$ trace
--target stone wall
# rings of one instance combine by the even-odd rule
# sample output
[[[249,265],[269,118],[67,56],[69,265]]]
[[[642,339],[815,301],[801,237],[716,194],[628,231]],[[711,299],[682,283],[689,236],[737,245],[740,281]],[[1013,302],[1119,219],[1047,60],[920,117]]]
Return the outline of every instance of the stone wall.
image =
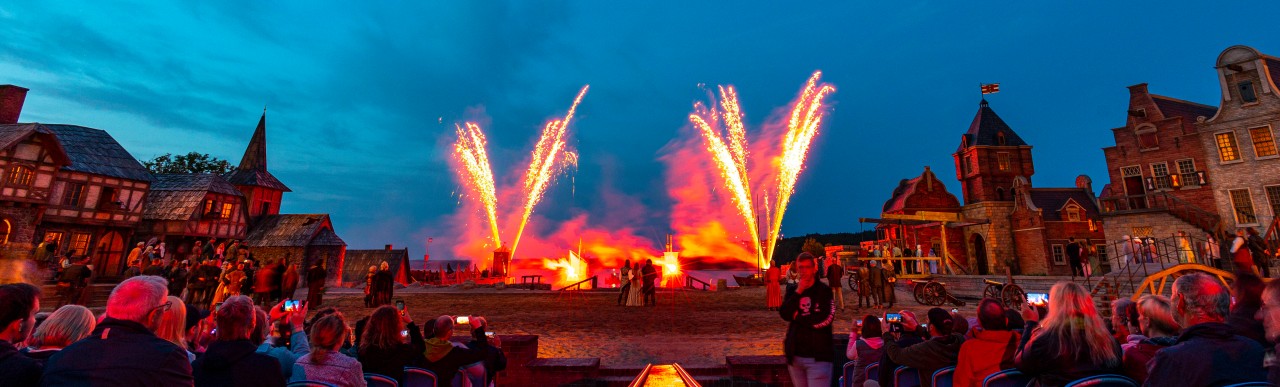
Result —
[[[36,229],[44,211],[42,207],[18,205],[13,205],[13,202],[7,202],[5,206],[0,206],[0,216],[9,221],[11,227],[9,234],[7,247],[14,250],[30,250],[34,249],[36,243],[35,238]]]
[[[977,267],[978,263],[974,255],[973,234],[982,235],[986,243],[987,273],[1003,273],[1006,266],[1005,260],[1014,256],[1014,250],[1013,235],[1009,219],[1013,208],[1013,202],[981,202],[964,206],[963,213],[966,219],[973,220],[990,220],[990,223],[963,227],[964,238],[967,256],[971,258],[967,269],[969,273],[978,273]]]
[[[1109,245],[1123,240],[1123,236],[1138,237],[1154,237],[1158,239],[1162,239],[1174,236],[1180,231],[1185,232],[1192,237],[1203,238],[1204,231],[1163,211],[1152,211],[1137,213],[1104,215],[1106,241]],[[1120,262],[1117,262],[1116,252],[1112,250],[1110,254],[1111,267],[1121,267]]]

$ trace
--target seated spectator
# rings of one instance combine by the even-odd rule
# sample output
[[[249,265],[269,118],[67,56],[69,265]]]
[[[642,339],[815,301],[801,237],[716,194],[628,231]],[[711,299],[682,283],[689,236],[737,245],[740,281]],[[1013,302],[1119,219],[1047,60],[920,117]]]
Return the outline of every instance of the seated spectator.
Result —
[[[187,312],[185,304],[180,298],[173,296],[168,296],[166,299],[170,306],[163,314],[156,330],[157,336],[174,344],[186,351],[189,361],[193,362],[197,356],[188,348],[188,343],[186,337],[186,330]]]
[[[1024,332],[1025,322],[1018,310],[1005,308],[1005,314],[1007,325],[1011,331],[1017,333],[1021,336]]]
[[[952,315],[952,319],[954,323],[953,332],[962,335],[966,339],[970,338],[970,333],[971,325],[968,319],[967,319],[958,312],[948,312]]]
[[[494,385],[497,372],[505,371],[507,364],[507,359],[501,348],[501,342],[496,335],[490,338],[487,334],[488,330],[487,321],[484,317],[477,317],[480,328],[472,331],[472,339],[467,345],[468,347],[485,353],[484,368],[486,372],[485,386]]]
[[[977,313],[980,328],[973,330],[973,338],[964,341],[961,347],[953,379],[955,386],[968,387],[979,387],[986,377],[1001,370],[1012,368],[1020,336],[1018,333],[1009,330],[1008,321],[1004,308],[998,300],[986,298],[979,302]]]
[[[100,321],[91,335],[67,347],[49,359],[44,372],[42,384],[48,386],[122,385],[141,386],[183,386],[192,384],[191,367],[185,350],[153,334],[163,314],[172,305],[166,302],[167,283],[163,278],[152,276],[137,276],[125,280],[114,288],[107,301],[106,317]]]
[[[1049,295],[1048,312],[1042,324],[1038,324],[1039,312],[1029,304],[1024,310],[1023,317],[1027,324],[1020,351],[1014,366],[1024,374],[1033,378],[1041,386],[1062,386],[1074,380],[1100,374],[1119,373],[1121,353],[1119,346],[1106,328],[1095,307],[1091,294],[1080,285],[1070,282],[1059,282],[1052,287]]]
[[[1122,353],[1127,348],[1134,346],[1140,341],[1146,338],[1137,330],[1131,329],[1131,326],[1137,324],[1136,320],[1138,316],[1137,305],[1133,300],[1126,298],[1118,298],[1112,302],[1111,306],[1112,310],[1110,321],[1111,330],[1116,341],[1121,344]]]
[[[23,351],[26,356],[35,359],[40,362],[42,366],[47,359],[67,346],[88,336],[96,326],[96,320],[91,311],[83,306],[79,305],[66,305],[59,308],[38,325]]]
[[[846,357],[854,363],[853,375],[846,375],[846,380],[850,380],[853,386],[862,386],[866,379],[865,368],[872,363],[876,362],[881,358],[884,341],[881,323],[878,317],[873,315],[866,315],[860,322],[860,324],[856,323],[850,333],[850,340],[846,350]]]
[[[425,343],[420,331],[407,311],[399,311],[395,306],[385,305],[375,310],[366,324],[360,346],[358,359],[362,364],[364,372],[384,375],[403,382],[404,376],[403,368],[407,366],[420,367],[424,360]]]
[[[1149,364],[1149,376],[1145,384],[1153,386],[1216,386],[1266,380],[1266,373],[1263,368],[1264,349],[1255,341],[1233,333],[1231,328],[1224,321],[1229,311],[1231,296],[1226,287],[1216,279],[1204,274],[1196,273],[1182,276],[1176,279],[1173,285],[1172,301],[1175,311],[1185,326],[1175,345],[1159,350]]]
[[[1174,316],[1172,305],[1167,297],[1149,295],[1141,298],[1135,306],[1138,314],[1137,319],[1138,326],[1132,330],[1136,334],[1140,333],[1144,338],[1132,345],[1126,344],[1122,347],[1122,363],[1126,375],[1141,383],[1147,379],[1149,362],[1159,350],[1174,344],[1181,329]]]
[[[192,365],[196,386],[279,386],[285,384],[279,362],[273,357],[263,354],[256,353],[257,346],[249,339],[255,327],[256,309],[249,297],[241,295],[235,295],[225,300],[215,315],[218,331],[216,339]]]
[[[1262,304],[1261,298],[1265,284],[1262,279],[1251,273],[1241,273],[1231,285],[1231,294],[1235,297],[1225,322],[1231,328],[1233,333],[1252,339],[1265,347],[1268,343],[1262,322],[1257,320],[1256,316]]]
[[[1273,280],[1266,284],[1262,299],[1262,304],[1257,316],[1263,323],[1265,330],[1266,337],[1269,341],[1277,343],[1276,347],[1271,348],[1273,355],[1277,347],[1280,347],[1280,281]],[[1267,381],[1273,385],[1280,385],[1280,361],[1274,356],[1269,356],[1264,363],[1268,374]]]
[[[454,327],[454,318],[450,316],[441,316],[434,321],[434,336],[425,341],[426,346],[425,355],[426,359],[425,368],[434,372],[441,384],[449,383],[458,374],[458,368],[485,360],[485,353],[480,351],[462,346],[456,346],[450,341]],[[479,320],[474,317],[469,317],[470,326],[473,331],[479,328]]]
[[[939,308],[933,308],[928,311],[928,333],[932,338],[917,344],[905,347],[899,347],[890,335],[883,336],[886,343],[883,350],[886,355],[896,363],[900,365],[915,368],[921,376],[921,386],[930,387],[932,380],[924,375],[931,375],[939,369],[956,365],[961,346],[964,340],[961,334],[953,332],[954,326],[954,318],[951,313]],[[916,334],[920,331],[919,326],[914,315],[908,311],[901,311],[903,328],[907,334]]]
[[[293,366],[300,357],[310,353],[310,343],[303,327],[308,307],[304,304],[297,310],[293,312],[283,312],[283,301],[272,308],[271,316],[281,316],[275,324],[263,324],[254,328],[260,332],[261,339],[254,340],[259,344],[256,352],[272,356],[278,360],[282,368],[282,374],[288,381],[292,376]],[[265,318],[267,314],[259,311],[263,321],[270,321]]]
[[[33,285],[22,283],[0,285],[0,380],[7,386],[37,386],[40,382],[42,368],[40,362],[18,352],[17,345],[26,341],[31,334],[36,321],[35,316],[39,308],[40,290]]]
[[[360,363],[354,359],[339,352],[348,338],[350,330],[343,315],[335,311],[317,320],[312,324],[309,336],[312,351],[298,359],[293,368],[291,382],[308,380],[329,383],[339,387],[366,387]]]

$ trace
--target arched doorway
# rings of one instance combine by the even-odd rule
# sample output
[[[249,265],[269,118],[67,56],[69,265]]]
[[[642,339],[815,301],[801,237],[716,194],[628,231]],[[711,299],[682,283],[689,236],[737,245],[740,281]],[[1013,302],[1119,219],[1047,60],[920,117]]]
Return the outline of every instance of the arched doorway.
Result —
[[[977,266],[977,273],[980,275],[985,275],[989,274],[985,240],[981,234],[973,234],[971,244],[973,247],[975,262]]]
[[[100,238],[94,252],[92,261],[95,268],[104,276],[118,276],[123,272],[124,240],[118,231],[109,231]]]

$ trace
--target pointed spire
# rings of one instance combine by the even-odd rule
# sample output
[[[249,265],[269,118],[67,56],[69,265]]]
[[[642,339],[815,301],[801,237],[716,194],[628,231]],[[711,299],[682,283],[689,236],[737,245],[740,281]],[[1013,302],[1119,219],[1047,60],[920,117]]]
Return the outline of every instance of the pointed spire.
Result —
[[[238,167],[239,170],[254,171],[267,171],[266,134],[265,135],[266,128],[265,119],[266,109],[264,105],[263,113],[241,161]]]

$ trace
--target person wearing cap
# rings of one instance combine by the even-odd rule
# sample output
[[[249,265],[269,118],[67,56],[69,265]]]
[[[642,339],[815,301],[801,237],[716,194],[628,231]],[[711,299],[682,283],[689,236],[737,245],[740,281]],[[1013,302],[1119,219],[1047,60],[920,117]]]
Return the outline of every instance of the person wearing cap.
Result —
[[[127,261],[132,265],[136,262],[140,262],[141,257],[144,250],[145,242],[138,242],[133,250],[132,249],[127,257]]]
[[[805,252],[800,254],[793,264],[799,275],[797,287],[794,291],[788,292],[782,305],[779,309],[780,316],[789,323],[784,342],[784,350],[790,376],[795,386],[827,386],[831,385],[833,353],[832,325],[835,319],[835,308],[832,290],[826,285],[816,280],[817,266],[813,255]]]
[[[964,339],[961,334],[953,331],[955,325],[954,318],[949,312],[939,308],[932,308],[927,312],[928,324],[927,331],[929,339],[911,346],[901,347],[897,344],[893,333],[885,333],[884,338],[884,354],[895,363],[916,369],[920,374],[921,386],[932,387],[931,375],[937,370],[956,365]],[[899,312],[902,317],[903,335],[918,335],[925,333],[912,312],[903,310]]]

